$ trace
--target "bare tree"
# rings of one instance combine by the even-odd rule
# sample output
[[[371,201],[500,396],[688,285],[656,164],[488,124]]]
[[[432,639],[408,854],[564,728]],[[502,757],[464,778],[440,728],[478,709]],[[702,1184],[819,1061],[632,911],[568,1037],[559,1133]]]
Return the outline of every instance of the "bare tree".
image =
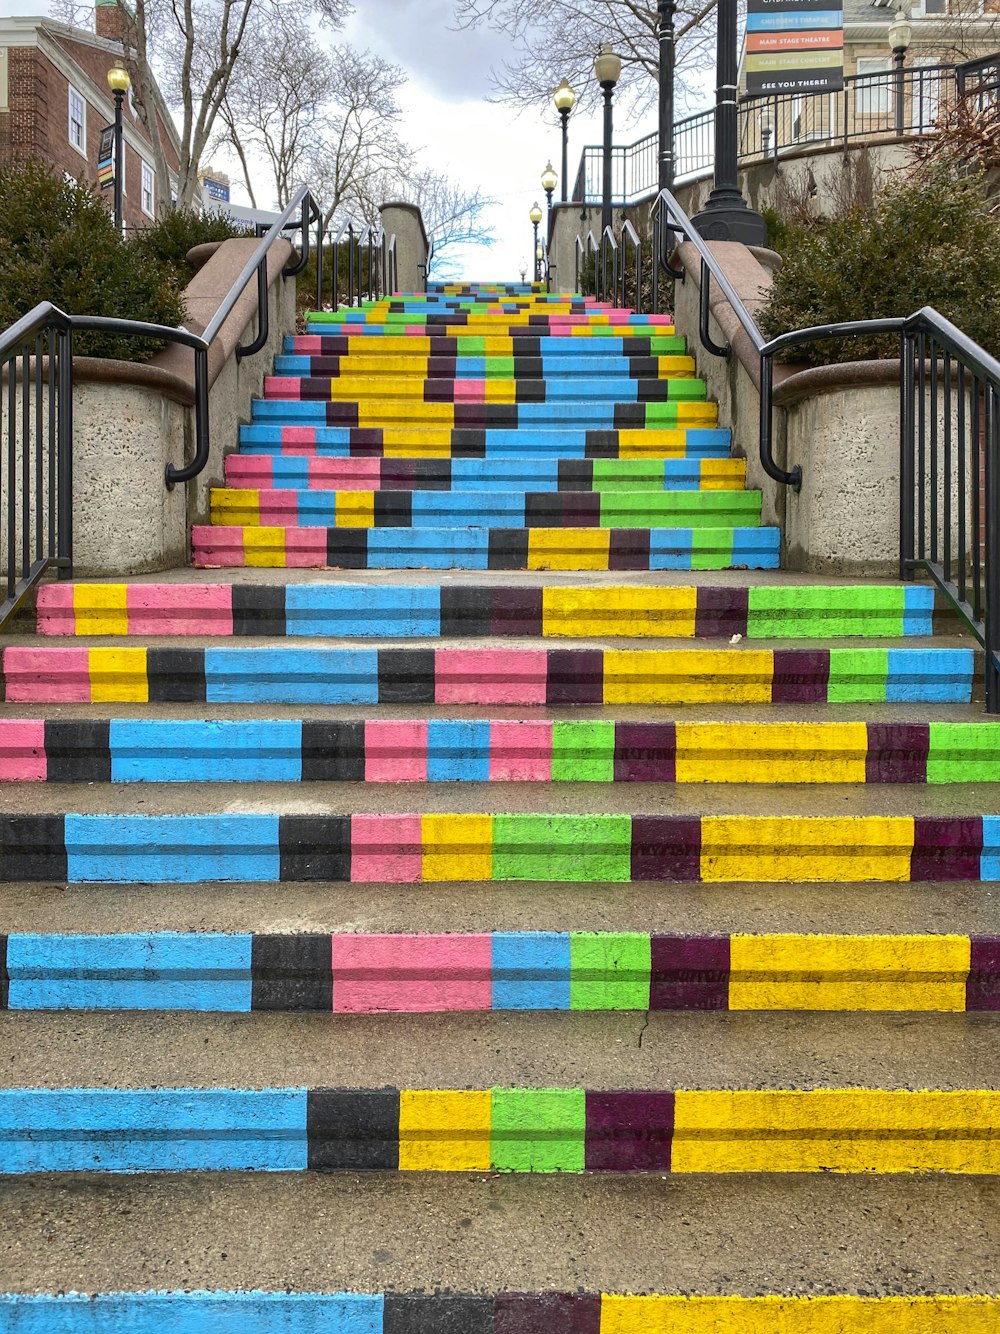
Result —
[[[499,101],[522,106],[528,103],[547,105],[553,90],[565,76],[577,92],[583,106],[594,106],[601,96],[593,74],[593,59],[601,42],[612,42],[623,61],[619,90],[632,95],[636,115],[648,109],[657,96],[658,53],[656,0],[548,0],[542,5],[536,0],[455,0],[455,15],[460,28],[474,28],[484,24],[509,36],[513,57],[493,72],[494,87]],[[704,22],[715,8],[716,0],[679,0],[676,8],[677,86],[684,93],[686,75],[709,64],[714,54],[715,22]]]

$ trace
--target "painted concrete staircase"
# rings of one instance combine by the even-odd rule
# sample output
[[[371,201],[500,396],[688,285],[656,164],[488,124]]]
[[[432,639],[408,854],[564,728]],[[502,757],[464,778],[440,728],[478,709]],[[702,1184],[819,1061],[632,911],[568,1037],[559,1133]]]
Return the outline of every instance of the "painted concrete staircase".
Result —
[[[193,545],[196,567],[175,577],[43,587],[35,626],[4,646],[0,822],[0,1172],[0,1330],[330,1332],[334,1334],[610,1334],[991,1331],[1000,1326],[997,1265],[1000,733],[976,701],[977,657],[925,587],[807,581],[773,570],[778,549],[670,325],[527,289],[483,286],[398,299],[320,320],[287,350]]]

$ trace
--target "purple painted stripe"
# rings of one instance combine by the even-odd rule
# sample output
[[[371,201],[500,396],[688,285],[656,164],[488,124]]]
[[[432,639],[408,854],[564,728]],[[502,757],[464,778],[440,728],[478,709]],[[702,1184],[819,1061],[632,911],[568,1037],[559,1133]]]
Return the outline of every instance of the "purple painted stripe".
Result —
[[[749,589],[736,587],[697,587],[695,636],[699,638],[729,638],[735,634],[745,635],[747,631]]]
[[[982,817],[957,818],[951,817],[917,817],[914,822],[914,844],[911,856],[911,881],[977,881],[980,877],[980,863],[983,839]]]
[[[541,637],[543,633],[543,589],[525,586],[493,587],[490,599],[492,634],[500,636],[528,636]]]
[[[630,1091],[618,1092],[586,1091],[585,1166],[587,1170],[620,1171],[670,1171],[672,1137],[674,1121],[674,1096],[672,1092]]]
[[[929,745],[929,724],[867,723],[866,783],[925,783]]]
[[[383,457],[384,445],[382,428],[363,428],[355,427],[351,432],[350,436],[349,449],[351,457]]]
[[[966,1011],[1000,1011],[1000,937],[976,937],[970,938],[970,969],[966,987]]]
[[[648,529],[610,529],[608,565],[608,570],[648,570],[650,554],[650,533]]]
[[[633,816],[632,823],[631,876],[633,881],[699,882],[700,878],[701,836],[701,818],[645,816]]]
[[[773,656],[772,703],[799,703],[816,702],[823,703],[827,702],[830,662],[828,650],[795,649],[791,650],[775,650]]]
[[[614,779],[620,782],[676,782],[676,724],[670,723],[636,724],[618,722],[615,730]]]
[[[600,1334],[601,1312],[601,1298],[599,1294],[541,1293],[537,1294],[502,1293],[496,1296],[494,1308],[494,1334]]]
[[[560,705],[603,704],[604,698],[603,663],[604,659],[603,650],[549,650],[547,665],[546,703],[553,706]]]
[[[730,937],[683,937],[652,935],[651,943],[650,1010],[724,1010],[728,1008],[728,997],[730,962]]]

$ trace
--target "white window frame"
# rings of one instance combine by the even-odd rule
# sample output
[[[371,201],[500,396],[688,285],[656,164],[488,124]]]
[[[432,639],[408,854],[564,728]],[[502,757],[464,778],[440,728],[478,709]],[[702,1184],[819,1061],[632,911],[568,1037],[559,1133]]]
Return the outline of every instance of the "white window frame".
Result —
[[[891,75],[893,66],[891,57],[859,57],[856,62],[856,73],[860,78],[869,75],[882,74],[886,76],[880,83],[855,85],[855,116],[888,116],[891,111]]]
[[[69,83],[67,99],[67,135],[69,144],[86,159],[87,153],[87,103],[85,98],[73,85]],[[80,114],[78,119],[74,119],[74,98],[79,105]],[[80,143],[74,137],[74,124],[79,124],[80,132]]]
[[[943,7],[933,9],[929,11],[927,7],[927,0],[914,0],[911,11],[912,17],[924,17],[934,19],[947,18],[952,10],[948,0],[939,0]],[[978,9],[982,9],[981,2]]]
[[[142,212],[147,216],[155,219],[155,173],[150,164],[140,157],[141,179],[140,192],[140,203]],[[147,208],[147,193],[148,194],[149,204]]]

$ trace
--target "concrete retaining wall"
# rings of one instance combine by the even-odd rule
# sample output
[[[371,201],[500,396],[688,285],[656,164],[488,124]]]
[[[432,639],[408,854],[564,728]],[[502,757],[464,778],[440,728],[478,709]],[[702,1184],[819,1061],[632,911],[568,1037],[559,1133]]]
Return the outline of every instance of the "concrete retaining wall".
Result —
[[[420,291],[423,287],[429,244],[420,209],[412,204],[401,202],[389,202],[380,207],[382,226],[387,235],[396,237],[397,291],[411,293]]]

